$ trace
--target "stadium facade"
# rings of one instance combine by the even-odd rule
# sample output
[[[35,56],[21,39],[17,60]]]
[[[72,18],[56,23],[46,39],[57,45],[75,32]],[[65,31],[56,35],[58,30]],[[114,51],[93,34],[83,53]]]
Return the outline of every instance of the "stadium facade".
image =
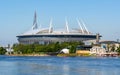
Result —
[[[28,31],[24,33],[17,36],[19,43],[24,44],[47,44],[55,42],[68,42],[79,41],[83,41],[96,40],[94,41],[98,42],[101,36],[98,34],[93,34],[90,32],[88,30],[83,21],[80,21],[78,18],[77,20],[79,27],[78,29],[70,30],[69,28],[67,18],[65,22],[66,22],[65,25],[65,30],[57,31],[59,30],[54,30],[53,26],[52,25],[52,19],[50,20],[50,24],[48,28],[38,28],[37,22],[37,18],[36,13],[35,11],[33,24],[32,28]]]

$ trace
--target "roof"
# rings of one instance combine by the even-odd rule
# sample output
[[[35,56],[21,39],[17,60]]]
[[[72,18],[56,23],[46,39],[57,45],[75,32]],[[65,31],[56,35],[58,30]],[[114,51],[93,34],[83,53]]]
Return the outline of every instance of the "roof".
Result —
[[[120,42],[114,41],[102,41],[98,43],[103,44],[113,44],[118,43]]]
[[[79,32],[71,32],[67,33],[66,31],[57,31],[59,30],[55,31],[51,30],[53,31],[51,32],[50,33],[48,28],[41,28],[43,29],[39,28],[41,29],[33,29],[35,30],[31,29],[28,31],[22,34],[18,35],[19,36],[30,36],[34,35],[32,36],[37,35],[35,36],[42,35],[75,35],[88,36],[97,36],[94,34],[83,34]],[[101,37],[101,36],[100,35],[100,37]]]
[[[41,33],[45,33],[43,32],[48,31],[48,29],[44,29],[46,28],[42,29],[38,29],[32,30],[32,29],[20,35],[28,35],[37,34],[41,32]]]

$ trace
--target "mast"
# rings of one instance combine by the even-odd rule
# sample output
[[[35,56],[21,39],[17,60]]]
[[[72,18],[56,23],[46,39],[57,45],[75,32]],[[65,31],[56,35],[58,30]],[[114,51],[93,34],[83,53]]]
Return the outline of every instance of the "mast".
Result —
[[[36,12],[35,10],[34,17],[32,30],[38,29],[37,21],[37,17]]]
[[[84,22],[83,21],[82,19],[81,22],[86,32],[89,34],[89,32]]]
[[[53,32],[52,31],[52,19],[51,17],[49,29],[49,33]]]
[[[76,19],[80,28],[80,29],[84,35],[84,32],[80,22],[78,19]]]
[[[69,32],[69,30],[67,18],[65,19],[66,23],[66,30],[68,34]]]

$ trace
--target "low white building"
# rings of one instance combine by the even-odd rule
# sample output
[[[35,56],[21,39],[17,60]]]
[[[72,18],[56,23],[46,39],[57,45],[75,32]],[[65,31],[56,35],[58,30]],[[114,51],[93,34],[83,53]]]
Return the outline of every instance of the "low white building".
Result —
[[[60,53],[69,54],[69,49],[65,48],[61,50]]]
[[[101,46],[101,47],[105,48],[108,52],[115,52],[120,45],[120,43],[115,41],[102,41],[100,42]]]
[[[15,51],[11,48],[6,48],[6,51],[8,52],[12,52]]]
[[[93,46],[90,50],[90,54],[94,54],[99,55],[107,53],[106,52],[105,48],[103,48],[99,46]]]

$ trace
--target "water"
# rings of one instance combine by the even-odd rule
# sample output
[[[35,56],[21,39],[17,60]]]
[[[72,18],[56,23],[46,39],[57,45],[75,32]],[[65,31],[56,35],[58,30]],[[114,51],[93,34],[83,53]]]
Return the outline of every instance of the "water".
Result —
[[[11,56],[0,56],[0,75],[120,75],[120,58],[118,57],[51,57],[53,56],[49,57],[27,57],[21,56],[23,57]]]

